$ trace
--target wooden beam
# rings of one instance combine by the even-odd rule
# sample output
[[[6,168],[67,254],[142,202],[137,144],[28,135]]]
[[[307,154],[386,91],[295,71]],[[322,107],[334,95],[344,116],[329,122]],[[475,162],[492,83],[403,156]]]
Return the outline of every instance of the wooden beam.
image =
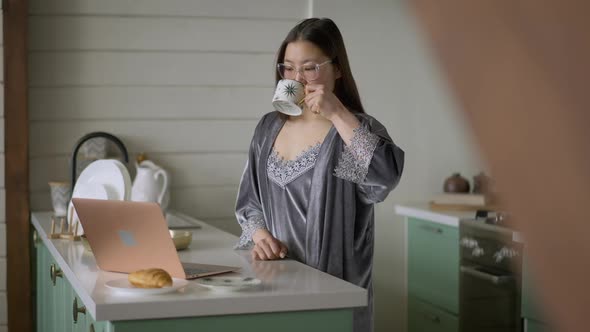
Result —
[[[6,196],[6,232],[7,254],[7,287],[8,331],[33,332],[33,310],[31,294],[31,258],[29,210],[29,179],[28,146],[29,130],[27,100],[27,65],[28,61],[27,44],[28,0],[3,0],[4,42],[4,76],[5,102],[4,106],[5,122],[5,174]]]

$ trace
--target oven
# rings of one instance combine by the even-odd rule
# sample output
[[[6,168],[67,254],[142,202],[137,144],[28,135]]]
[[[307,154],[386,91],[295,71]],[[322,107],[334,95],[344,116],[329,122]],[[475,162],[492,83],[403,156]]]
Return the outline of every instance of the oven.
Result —
[[[477,218],[472,220],[461,220],[459,229],[460,235],[459,318],[459,327],[461,332],[521,332],[521,281],[522,245],[512,240],[513,233],[510,229],[495,223],[498,219],[484,218]]]

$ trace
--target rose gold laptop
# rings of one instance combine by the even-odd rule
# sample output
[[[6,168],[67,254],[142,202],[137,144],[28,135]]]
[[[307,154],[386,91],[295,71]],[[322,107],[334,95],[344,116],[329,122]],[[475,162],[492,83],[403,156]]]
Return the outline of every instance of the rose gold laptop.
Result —
[[[166,221],[158,204],[151,202],[120,201],[73,198],[72,201],[99,268],[106,271],[131,273],[140,269],[153,268],[161,268],[167,271],[172,277],[189,279],[235,271],[240,269],[236,267],[190,263],[181,263],[168,229]]]

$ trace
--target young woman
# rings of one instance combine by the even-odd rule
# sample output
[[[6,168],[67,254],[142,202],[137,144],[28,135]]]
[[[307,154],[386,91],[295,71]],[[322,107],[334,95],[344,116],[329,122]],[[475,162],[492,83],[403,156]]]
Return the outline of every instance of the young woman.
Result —
[[[383,200],[399,181],[403,170],[404,152],[394,144],[383,125],[365,113],[351,72],[343,40],[339,30],[331,19],[310,18],[301,22],[290,31],[278,50],[276,80],[283,78],[294,79],[306,85],[303,112],[300,116],[289,116],[276,112],[265,114],[256,127],[249,151],[249,156],[241,181],[236,204],[236,215],[243,231],[237,249],[251,249],[254,260],[269,260],[289,257],[365,288],[369,294],[369,306],[354,311],[355,331],[372,331],[372,275],[374,236],[374,204]]]

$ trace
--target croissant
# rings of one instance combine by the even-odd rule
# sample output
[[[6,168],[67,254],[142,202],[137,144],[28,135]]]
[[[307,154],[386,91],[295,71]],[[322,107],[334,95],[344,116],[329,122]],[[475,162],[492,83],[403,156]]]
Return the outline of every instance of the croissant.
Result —
[[[169,273],[162,269],[158,268],[150,268],[148,269],[140,270],[133,272],[128,275],[128,279],[131,284],[136,287],[141,288],[160,288],[165,287],[172,286],[172,279]]]

